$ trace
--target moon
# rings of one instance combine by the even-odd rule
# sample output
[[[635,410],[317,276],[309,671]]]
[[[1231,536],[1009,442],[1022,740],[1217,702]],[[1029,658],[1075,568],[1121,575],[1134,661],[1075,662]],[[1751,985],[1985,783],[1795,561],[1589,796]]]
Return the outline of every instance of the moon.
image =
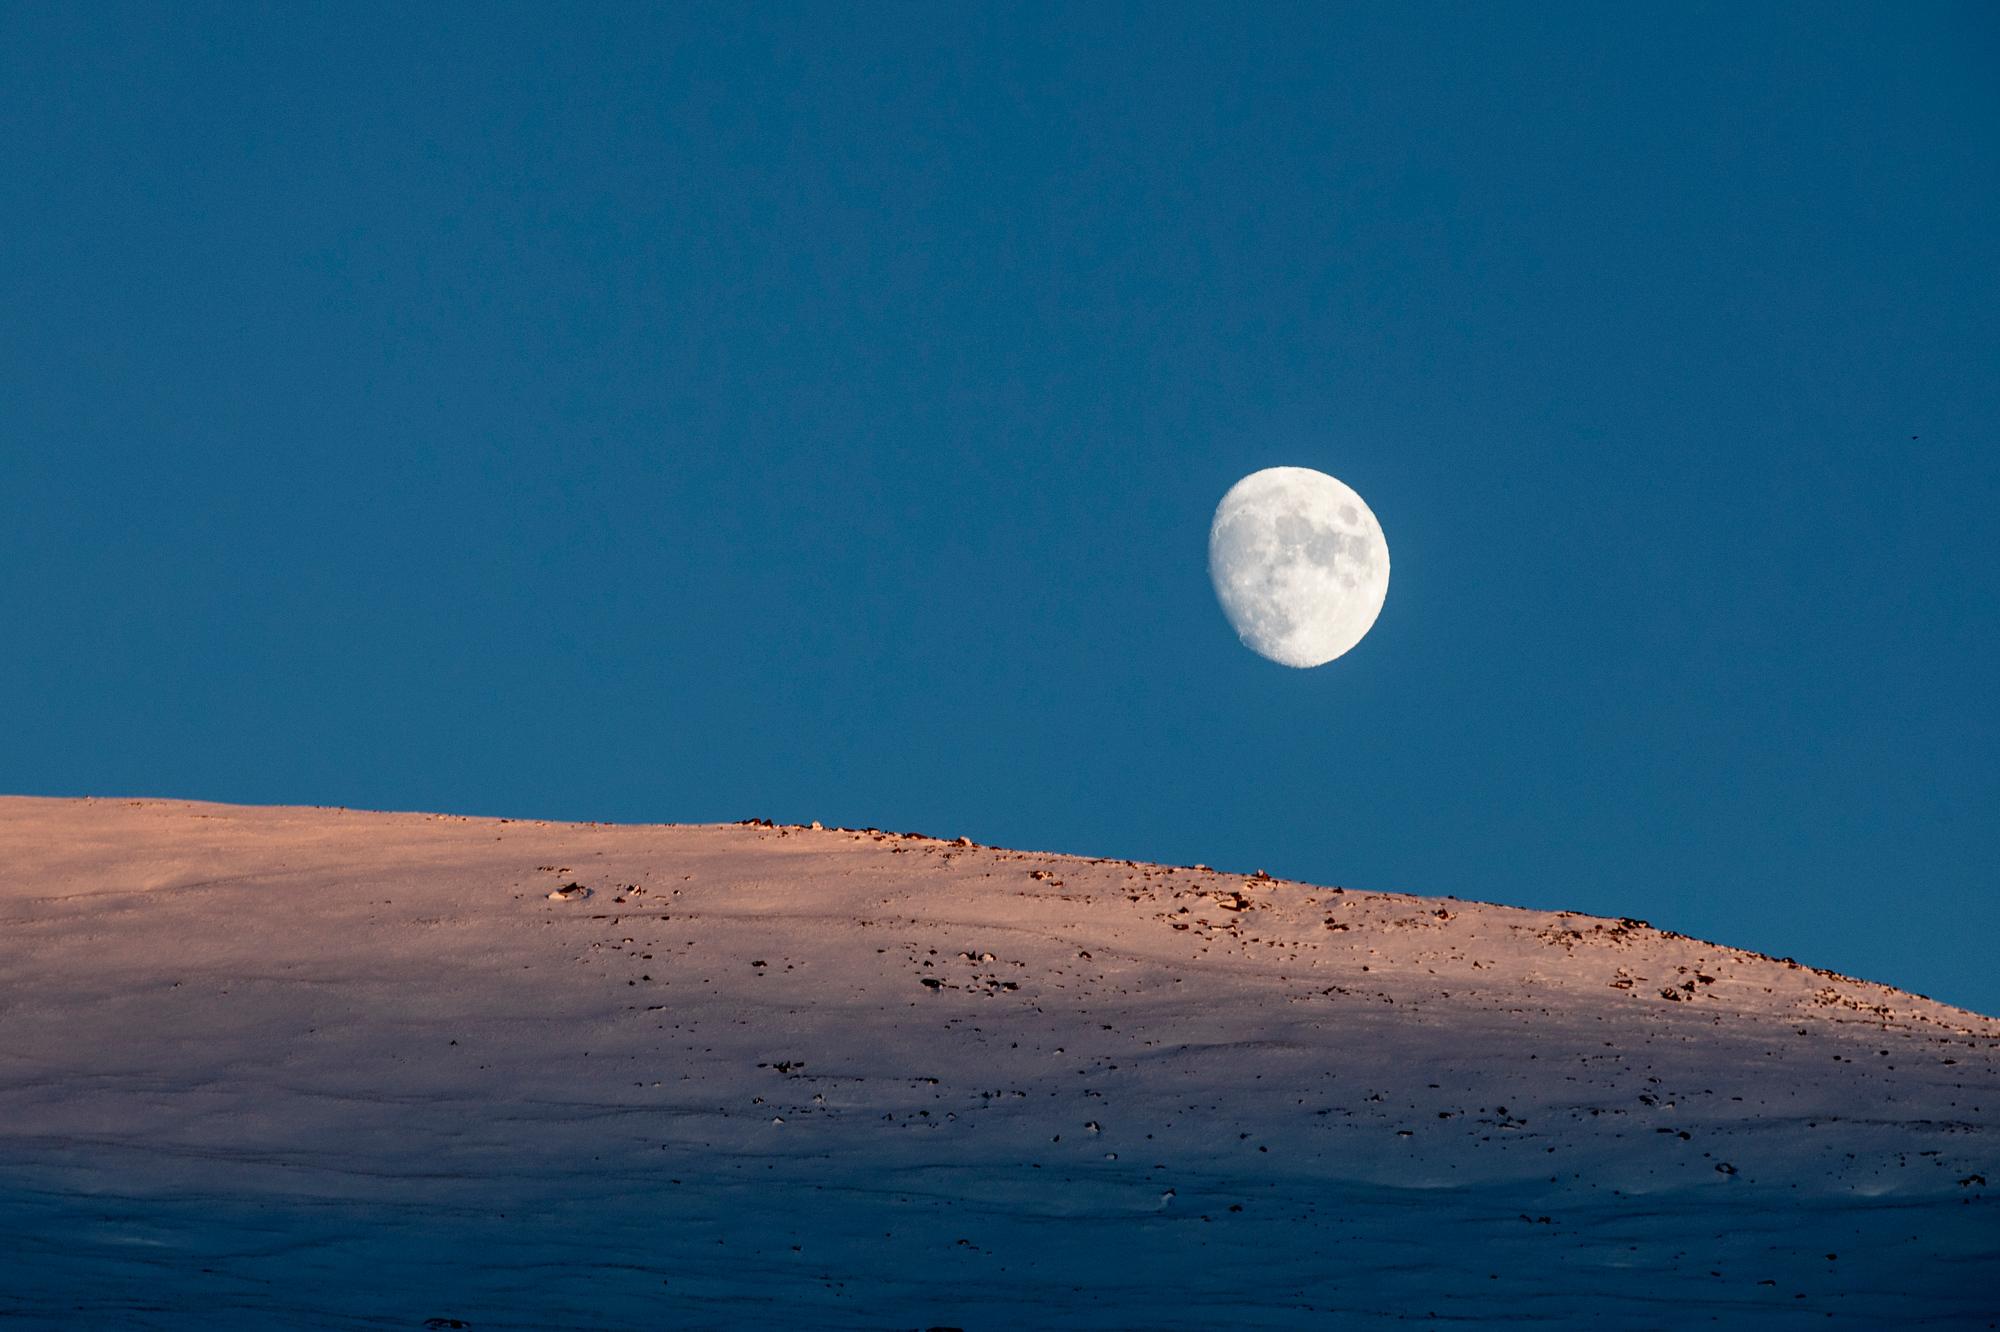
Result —
[[[1376,516],[1354,490],[1332,476],[1304,467],[1272,467],[1245,476],[1226,493],[1215,512],[1209,539],[1209,569],[1220,607],[1245,646],[1269,660],[1298,669],[1319,666],[1346,654],[1371,630],[1385,600],[1390,568],[1387,544]]]

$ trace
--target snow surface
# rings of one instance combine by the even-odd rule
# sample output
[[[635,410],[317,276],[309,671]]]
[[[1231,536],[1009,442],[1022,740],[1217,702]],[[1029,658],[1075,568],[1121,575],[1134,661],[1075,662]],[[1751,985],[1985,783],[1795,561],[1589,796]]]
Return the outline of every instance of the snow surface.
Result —
[[[160,801],[0,799],[0,1323],[24,1326],[632,1327],[1374,1327],[1435,1320],[1479,1327],[1994,1327],[2000,1322],[2000,1022],[1884,987],[1626,922],[866,832],[745,826],[598,826]]]

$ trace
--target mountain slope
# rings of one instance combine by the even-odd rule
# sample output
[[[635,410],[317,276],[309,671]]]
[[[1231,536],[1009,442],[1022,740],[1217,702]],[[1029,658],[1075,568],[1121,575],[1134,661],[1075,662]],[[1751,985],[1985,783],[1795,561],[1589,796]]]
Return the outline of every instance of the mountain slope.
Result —
[[[0,815],[0,1311],[35,1325],[193,1326],[208,1320],[350,1327],[742,1326],[965,1327],[1373,1326],[1436,1319],[1533,1326],[1990,1326],[2000,1307],[2000,1022],[1891,989],[1621,921],[1303,885],[1211,871],[1027,853],[887,833],[748,826],[601,826],[146,801],[5,799]]]

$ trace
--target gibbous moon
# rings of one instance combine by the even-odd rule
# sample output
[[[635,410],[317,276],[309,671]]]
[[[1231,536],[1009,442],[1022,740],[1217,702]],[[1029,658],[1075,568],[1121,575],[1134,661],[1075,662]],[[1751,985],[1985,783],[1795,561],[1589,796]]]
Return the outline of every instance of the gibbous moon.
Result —
[[[1245,476],[1226,493],[1215,512],[1209,540],[1209,570],[1222,610],[1246,647],[1273,661],[1300,669],[1321,665],[1348,652],[1368,633],[1383,606],[1389,578],[1389,554],[1378,520],[1359,495],[1339,480],[1310,468],[1274,467]]]

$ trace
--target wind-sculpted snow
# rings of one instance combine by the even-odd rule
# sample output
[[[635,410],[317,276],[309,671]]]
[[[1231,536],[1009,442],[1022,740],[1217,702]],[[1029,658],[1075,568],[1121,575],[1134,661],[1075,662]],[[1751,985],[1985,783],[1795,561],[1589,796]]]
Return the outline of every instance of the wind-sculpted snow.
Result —
[[[2000,1312],[2000,1023],[1887,988],[1625,922],[1305,885],[1213,871],[1022,853],[881,832],[750,826],[618,827],[141,801],[0,800],[0,1320],[26,1327],[1366,1328],[1437,1319],[1475,1327],[1994,1327]]]

